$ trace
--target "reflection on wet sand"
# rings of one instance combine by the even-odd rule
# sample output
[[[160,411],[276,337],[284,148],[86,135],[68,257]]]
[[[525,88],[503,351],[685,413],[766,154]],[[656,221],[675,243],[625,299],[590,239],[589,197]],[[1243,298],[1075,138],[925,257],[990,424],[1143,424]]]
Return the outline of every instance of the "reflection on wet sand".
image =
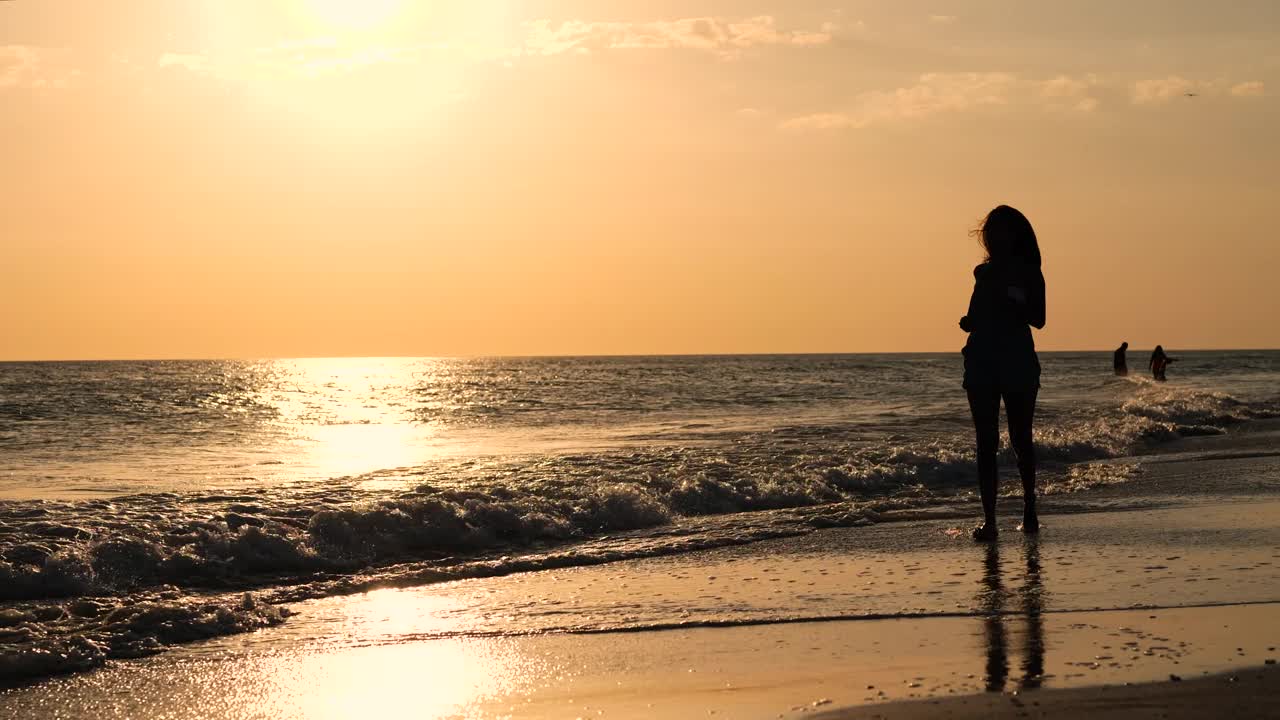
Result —
[[[1023,689],[1033,689],[1041,687],[1045,666],[1045,648],[1042,609],[1043,591],[1038,538],[1028,538],[1024,545],[1026,575],[1019,594],[1026,625],[1026,632],[1024,638],[1023,673],[1020,685]]]
[[[1025,625],[1022,650],[1021,676],[1016,683],[1020,689],[1038,689],[1043,681],[1045,662],[1045,648],[1042,613],[1043,595],[1038,539],[1028,537],[1022,546],[1025,572],[1022,584],[1012,593],[1006,590],[1000,564],[999,545],[991,542],[985,549],[984,570],[977,604],[984,616],[983,624],[986,647],[985,680],[986,691],[1001,692],[1007,687],[1010,671],[1009,648],[1006,622],[1016,615]],[[1010,600],[1016,598],[1016,606],[1010,608]]]
[[[999,551],[997,543],[991,543],[986,546],[983,577],[978,606],[984,614],[984,631],[987,653],[985,679],[985,686],[988,691],[997,692],[1003,690],[1009,671],[1004,622],[1002,615],[1005,594],[999,562]]]

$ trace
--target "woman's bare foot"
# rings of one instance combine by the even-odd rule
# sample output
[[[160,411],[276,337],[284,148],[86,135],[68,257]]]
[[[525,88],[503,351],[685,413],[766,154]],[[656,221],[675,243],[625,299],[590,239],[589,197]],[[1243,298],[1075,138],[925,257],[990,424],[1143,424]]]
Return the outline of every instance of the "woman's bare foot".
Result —
[[[1022,524],[1018,526],[1018,530],[1026,534],[1034,534],[1038,533],[1040,529],[1040,525],[1038,521],[1038,516],[1033,512],[1024,515],[1024,519]]]
[[[994,523],[985,523],[973,530],[972,535],[973,539],[978,542],[995,542],[998,537],[998,529]]]

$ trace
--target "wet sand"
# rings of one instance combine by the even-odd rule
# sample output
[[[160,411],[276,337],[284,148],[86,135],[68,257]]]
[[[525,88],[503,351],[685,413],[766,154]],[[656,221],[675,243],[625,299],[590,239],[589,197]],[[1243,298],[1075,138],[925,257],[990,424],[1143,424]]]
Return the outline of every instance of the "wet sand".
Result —
[[[1039,618],[942,618],[831,622],[592,635],[551,634],[509,638],[476,638],[241,653],[233,658],[217,653],[113,665],[105,670],[11,692],[0,698],[0,717],[327,718],[377,716],[499,718],[802,717],[839,708],[866,706],[895,718],[899,701],[968,698],[968,703],[1029,705],[1050,688],[1092,688],[1166,680],[1174,674],[1188,681],[1224,671],[1247,678],[1262,669],[1280,635],[1280,608],[1268,605],[1149,611],[1060,613]],[[1248,691],[1271,702],[1280,698],[1275,681]],[[1143,703],[1175,701],[1147,689]]]
[[[1091,493],[1093,512],[1070,513],[1075,499],[1049,499],[1044,536],[1034,542],[1009,531],[994,548],[973,545],[953,518],[850,528],[714,551],[315,600],[293,606],[299,614],[280,628],[193,645],[156,657],[0,693],[0,717],[332,718],[388,714],[415,717],[759,717],[914,717],[1004,713],[1014,717],[1069,716],[1104,707],[1114,712],[1191,712],[1203,707],[1230,708],[1241,718],[1259,717],[1279,699],[1266,661],[1280,658],[1280,465],[1273,453],[1253,450],[1229,456],[1150,458],[1139,484]],[[1238,682],[1207,678],[1230,672]],[[1184,682],[1150,685],[1175,675]]]
[[[816,715],[819,720],[916,720],[942,718],[957,720],[1089,717],[1093,720],[1126,720],[1148,718],[1166,720],[1190,720],[1202,718],[1232,718],[1236,720],[1269,720],[1276,717],[1280,701],[1280,671],[1269,666],[1262,669],[1196,679],[1144,684],[1041,691],[1033,695],[988,694],[938,700],[911,701],[879,706],[867,706]]]

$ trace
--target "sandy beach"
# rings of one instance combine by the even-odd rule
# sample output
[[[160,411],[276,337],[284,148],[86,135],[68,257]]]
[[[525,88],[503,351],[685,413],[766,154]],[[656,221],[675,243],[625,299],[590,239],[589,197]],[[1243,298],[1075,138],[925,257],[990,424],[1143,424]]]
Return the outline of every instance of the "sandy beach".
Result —
[[[17,688],[0,695],[0,713],[13,717],[313,718],[389,713],[420,717],[793,717],[835,712],[828,717],[1069,716],[1100,708],[1197,716],[1197,708],[1230,706],[1238,717],[1263,717],[1277,698],[1276,674],[1263,671],[1280,656],[1280,471],[1271,428],[1180,443],[1163,455],[1143,457],[1139,477],[1124,486],[1047,500],[1044,535],[1035,540],[1007,530],[995,546],[974,545],[955,518],[883,523],[694,553],[312,600],[293,605],[295,616],[278,628],[186,646],[156,658],[111,664],[102,670]]]

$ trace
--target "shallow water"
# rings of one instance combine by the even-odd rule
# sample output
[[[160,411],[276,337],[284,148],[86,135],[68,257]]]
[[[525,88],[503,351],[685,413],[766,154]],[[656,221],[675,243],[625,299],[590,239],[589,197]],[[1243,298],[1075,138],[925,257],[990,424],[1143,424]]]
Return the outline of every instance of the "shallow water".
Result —
[[[955,513],[972,498],[971,428],[959,383],[958,355],[752,357],[300,360],[245,362],[72,363],[0,364],[0,498],[0,671],[30,675],[94,666],[109,658],[148,654],[178,642],[281,623],[288,614],[276,605],[240,595],[246,589],[280,600],[314,597],[385,583],[405,585],[667,555],[928,513]],[[1047,495],[1126,483],[1139,470],[1133,462],[1107,462],[1157,450],[1168,440],[1222,433],[1226,428],[1277,414],[1275,352],[1185,353],[1169,383],[1113,377],[1108,354],[1047,354],[1037,434]]]

